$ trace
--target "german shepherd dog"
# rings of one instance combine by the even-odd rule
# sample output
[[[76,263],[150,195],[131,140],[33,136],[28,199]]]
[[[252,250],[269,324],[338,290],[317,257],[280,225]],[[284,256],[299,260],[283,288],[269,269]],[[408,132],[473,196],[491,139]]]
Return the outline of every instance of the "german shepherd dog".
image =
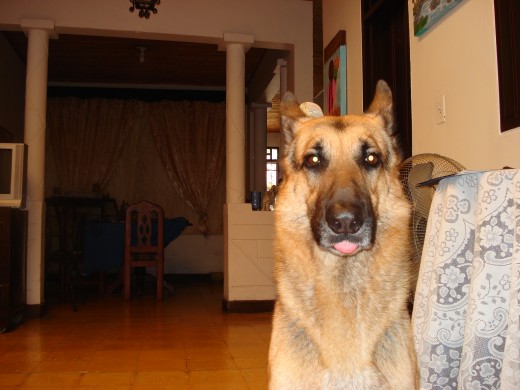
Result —
[[[410,260],[409,231],[410,207],[399,180],[398,164],[402,161],[393,133],[394,119],[391,90],[382,79],[377,85],[375,96],[368,110],[362,115],[349,115],[341,117],[323,116],[318,106],[308,102],[300,107],[291,93],[286,94],[281,105],[282,124],[285,141],[285,151],[282,163],[284,175],[276,203],[275,216],[275,278],[277,291],[269,355],[269,389],[416,389],[416,362],[412,342],[409,313],[407,307],[410,289]]]

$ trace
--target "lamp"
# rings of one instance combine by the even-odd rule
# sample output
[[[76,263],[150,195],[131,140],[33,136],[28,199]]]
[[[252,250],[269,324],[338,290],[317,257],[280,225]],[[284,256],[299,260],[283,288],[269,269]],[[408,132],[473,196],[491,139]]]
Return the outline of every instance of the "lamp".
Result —
[[[150,12],[156,14],[158,10],[154,7],[159,4],[160,4],[160,0],[131,0],[129,1],[133,4],[132,5],[129,9],[130,12],[134,12],[135,8],[139,10],[139,17],[148,19],[150,16]]]
[[[140,53],[139,56],[139,61],[140,63],[144,63],[145,59],[145,52],[147,49],[147,48],[143,46],[139,46],[137,47]]]

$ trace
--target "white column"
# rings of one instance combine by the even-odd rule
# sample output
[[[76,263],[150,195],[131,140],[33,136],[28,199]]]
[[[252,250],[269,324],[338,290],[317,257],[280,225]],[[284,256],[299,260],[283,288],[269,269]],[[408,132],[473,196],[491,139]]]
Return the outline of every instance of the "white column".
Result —
[[[245,110],[245,54],[254,41],[251,35],[242,34],[224,33],[224,45],[226,49],[226,203],[245,203],[245,174],[246,170],[245,155],[245,137],[246,131]]]
[[[253,150],[253,191],[266,191],[266,158],[267,136],[267,108],[271,107],[271,104],[266,104],[255,103],[251,104],[254,115],[254,142],[252,152]]]
[[[45,20],[22,19],[21,26],[28,36],[28,44],[26,80],[25,117],[24,142],[28,145],[27,178],[27,200],[26,205],[28,212],[27,267],[27,304],[32,305],[41,304],[43,300],[44,254],[44,229],[45,225],[44,216],[45,143],[48,67],[48,52],[49,36],[54,33],[54,21]]]

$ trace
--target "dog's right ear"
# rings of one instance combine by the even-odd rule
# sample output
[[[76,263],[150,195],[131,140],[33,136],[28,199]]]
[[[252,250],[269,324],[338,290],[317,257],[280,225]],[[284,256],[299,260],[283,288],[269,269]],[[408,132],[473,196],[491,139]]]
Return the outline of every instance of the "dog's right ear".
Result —
[[[316,103],[306,102],[299,105],[295,96],[290,92],[286,92],[280,105],[281,123],[285,141],[288,145],[292,140],[297,128],[297,124],[315,118],[323,116],[323,113],[321,109]]]
[[[390,88],[387,83],[383,80],[379,80],[376,85],[375,95],[372,102],[368,108],[367,112],[375,115],[380,115],[384,119],[387,131],[390,134],[392,134],[394,130],[394,116],[392,94]]]

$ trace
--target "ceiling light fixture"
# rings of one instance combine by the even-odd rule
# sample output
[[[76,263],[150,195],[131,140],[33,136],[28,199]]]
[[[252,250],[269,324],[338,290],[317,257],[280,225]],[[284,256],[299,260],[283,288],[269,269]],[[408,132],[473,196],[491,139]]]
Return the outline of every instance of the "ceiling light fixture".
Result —
[[[160,0],[131,0],[129,1],[133,4],[132,5],[129,9],[130,12],[134,12],[135,9],[139,10],[138,14],[140,18],[144,18],[148,19],[150,16],[150,12],[156,14],[158,10],[154,7],[159,4],[160,4]]]
[[[139,61],[140,63],[144,63],[145,59],[145,52],[147,49],[146,47],[142,46],[138,46],[138,49],[140,53],[139,56]]]

